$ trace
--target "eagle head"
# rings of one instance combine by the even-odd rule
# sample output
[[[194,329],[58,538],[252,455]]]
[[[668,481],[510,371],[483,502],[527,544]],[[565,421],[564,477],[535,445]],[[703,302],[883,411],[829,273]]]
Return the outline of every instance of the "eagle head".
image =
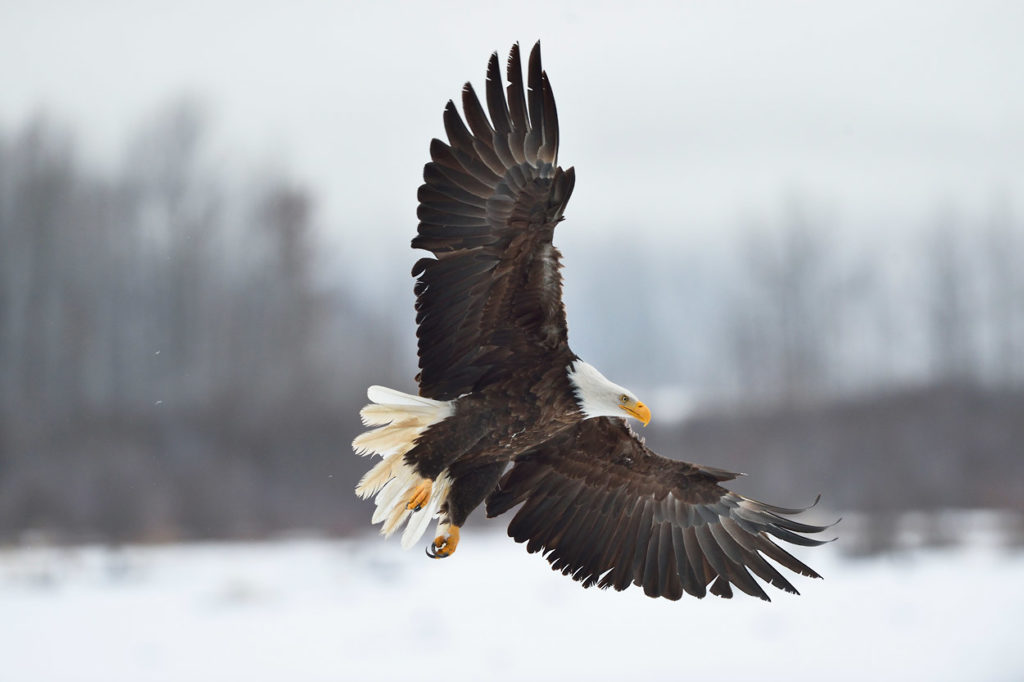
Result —
[[[610,381],[595,368],[582,360],[578,360],[567,367],[568,377],[573,388],[577,403],[585,418],[602,417],[635,418],[645,426],[651,421],[651,414],[649,408],[627,389]]]

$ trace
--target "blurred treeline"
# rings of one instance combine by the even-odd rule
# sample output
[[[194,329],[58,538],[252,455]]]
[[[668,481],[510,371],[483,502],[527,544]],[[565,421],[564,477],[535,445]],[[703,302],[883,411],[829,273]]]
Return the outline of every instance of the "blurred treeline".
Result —
[[[134,135],[116,169],[101,169],[80,159],[70,134],[42,117],[0,137],[0,537],[11,538],[33,528],[72,538],[153,539],[248,536],[294,527],[347,531],[352,527],[350,442],[372,358],[386,368],[373,376],[386,381],[391,334],[352,295],[317,287],[312,198],[304,188],[271,171],[230,172],[211,152],[201,108],[186,102],[161,113]]]
[[[355,253],[325,253],[313,195],[279,169],[241,171],[212,154],[201,109],[184,103],[162,112],[130,138],[120,161],[106,168],[79,155],[72,134],[42,116],[0,136],[0,539],[13,540],[39,530],[61,539],[129,541],[216,537],[259,537],[296,528],[339,534],[367,527],[370,509],[350,492],[367,464],[350,453],[366,385],[379,382],[410,390],[414,364],[410,308],[404,317],[374,309],[379,301],[353,281],[322,276],[343,271]],[[836,243],[827,217],[792,206],[776,224],[745,231],[722,259],[594,244],[588,254],[567,254],[573,336],[590,338],[591,359],[615,379],[636,375],[653,386],[683,382],[699,409],[684,423],[651,427],[650,443],[667,455],[758,473],[746,492],[786,505],[822,490],[831,507],[890,516],[904,510],[993,507],[1024,511],[1024,235],[1008,204],[996,202],[987,216],[967,218],[942,209],[920,230],[893,228],[910,246],[907,258],[880,259],[897,239],[879,233],[859,252]],[[656,293],[646,309],[623,297],[622,278]],[[623,328],[629,328],[630,349],[620,347]],[[606,262],[616,262],[616,277],[608,281]],[[394,268],[393,280],[403,277],[408,263]]]

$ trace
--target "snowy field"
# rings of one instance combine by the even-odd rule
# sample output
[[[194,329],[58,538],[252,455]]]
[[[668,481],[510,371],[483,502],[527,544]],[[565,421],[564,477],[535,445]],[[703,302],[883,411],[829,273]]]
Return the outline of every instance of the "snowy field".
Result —
[[[848,559],[833,545],[795,552],[825,576],[824,581],[794,578],[802,597],[773,591],[770,605],[750,598],[654,601],[633,588],[623,593],[584,590],[505,537],[470,528],[452,560],[428,561],[419,550],[403,552],[395,541],[290,540],[259,544],[206,544],[108,549],[96,547],[0,550],[0,679],[4,682],[90,681],[103,682],[189,681],[450,680],[589,680],[657,679],[782,680],[1024,680],[1024,551],[1011,552],[982,537],[957,549],[919,550],[894,558]]]

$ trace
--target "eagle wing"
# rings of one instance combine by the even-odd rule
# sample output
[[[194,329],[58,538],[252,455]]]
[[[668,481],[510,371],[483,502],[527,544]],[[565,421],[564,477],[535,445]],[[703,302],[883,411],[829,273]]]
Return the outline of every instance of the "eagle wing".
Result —
[[[519,456],[487,501],[487,516],[495,516],[521,504],[507,531],[518,542],[526,542],[528,552],[543,551],[553,568],[585,585],[622,590],[631,584],[640,585],[648,596],[679,599],[684,592],[701,598],[708,592],[726,598],[732,597],[731,585],[752,596],[770,600],[751,572],[777,588],[793,593],[798,591],[765,557],[794,572],[811,577],[821,577],[774,542],[772,537],[808,547],[824,543],[801,534],[818,533],[828,528],[793,521],[789,516],[803,511],[772,506],[736,494],[718,484],[739,474],[665,458],[648,449],[622,420],[599,418],[586,420],[543,445]]]
[[[434,138],[430,146],[431,160],[424,168],[424,184],[419,188],[418,233],[411,245],[432,252],[434,257],[421,258],[412,269],[416,282],[420,394],[435,399],[452,399],[476,389],[508,372],[552,358],[552,351],[568,351],[558,251],[551,244],[554,227],[559,222],[574,185],[574,171],[557,168],[558,130],[557,112],[547,74],[542,70],[539,41],[528,58],[528,91],[524,86],[518,45],[512,46],[507,67],[507,98],[502,83],[497,54],[492,54],[487,70],[486,99],[490,120],[470,84],[463,86],[462,101],[468,128],[450,100],[443,115],[448,144]]]

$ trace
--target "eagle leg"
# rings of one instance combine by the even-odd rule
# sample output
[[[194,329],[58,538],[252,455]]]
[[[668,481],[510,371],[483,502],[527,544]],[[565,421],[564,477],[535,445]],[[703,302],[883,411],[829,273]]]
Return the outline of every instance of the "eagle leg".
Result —
[[[436,559],[446,558],[452,555],[455,551],[459,542],[460,530],[459,526],[452,525],[448,527],[446,535],[439,535],[434,539],[433,543],[426,548],[426,553],[428,557]]]
[[[412,490],[407,498],[406,509],[415,511],[419,511],[431,498],[433,480],[428,478],[423,478]]]

